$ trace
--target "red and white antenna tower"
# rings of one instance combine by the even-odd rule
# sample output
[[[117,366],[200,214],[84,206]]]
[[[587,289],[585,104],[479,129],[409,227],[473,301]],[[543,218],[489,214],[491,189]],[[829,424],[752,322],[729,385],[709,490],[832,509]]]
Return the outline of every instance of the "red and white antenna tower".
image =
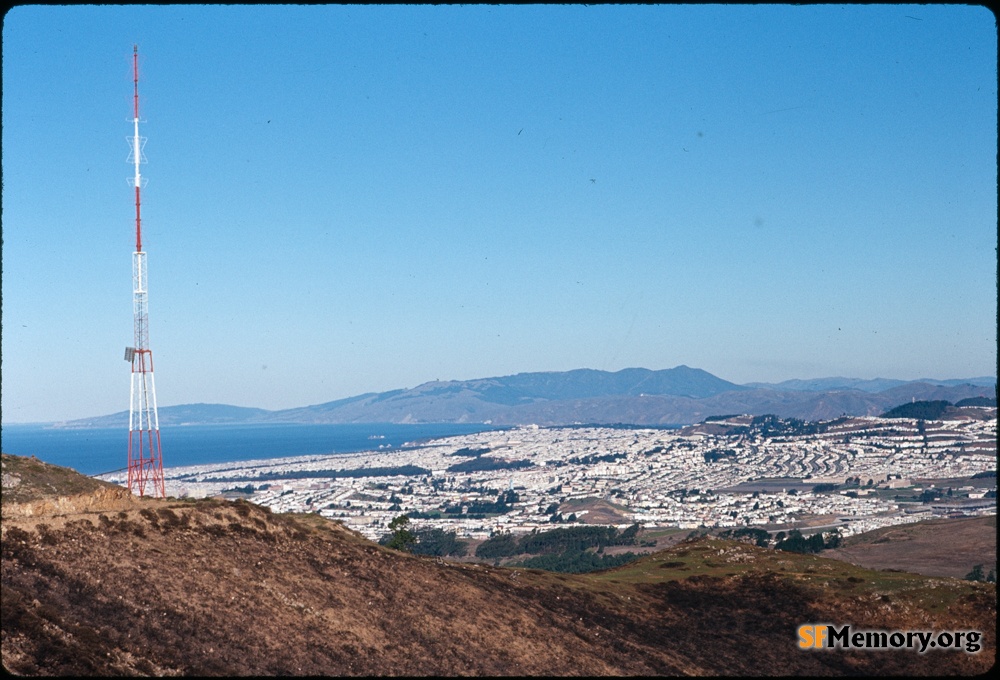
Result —
[[[133,289],[134,345],[125,349],[125,360],[131,362],[128,468],[128,489],[142,497],[148,493],[156,497],[165,497],[165,490],[152,358],[148,340],[148,317],[146,253],[142,250],[140,204],[140,189],[144,185],[140,173],[140,163],[145,161],[142,151],[146,139],[139,136],[138,58],[136,45],[133,54],[133,76],[134,86],[133,117],[134,133],[131,139],[126,138],[132,148],[128,161],[134,164],[134,176],[128,180],[135,190],[135,217],[136,249],[133,255]]]

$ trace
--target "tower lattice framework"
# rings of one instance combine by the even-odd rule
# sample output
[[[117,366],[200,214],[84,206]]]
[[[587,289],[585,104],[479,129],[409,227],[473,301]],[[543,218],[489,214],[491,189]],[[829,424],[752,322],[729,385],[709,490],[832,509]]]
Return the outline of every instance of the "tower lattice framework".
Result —
[[[138,57],[137,46],[133,48],[133,79],[134,83],[133,116],[134,135],[128,140],[131,150],[128,161],[134,164],[134,176],[128,180],[135,192],[135,217],[136,249],[132,256],[133,290],[134,345],[126,348],[125,359],[131,363],[128,457],[128,489],[139,496],[150,494],[156,497],[165,497],[165,489],[155,388],[152,353],[149,347],[148,324],[148,298],[146,253],[142,250],[140,196],[143,180],[140,173],[140,163],[144,162],[143,149],[146,140],[139,135]]]

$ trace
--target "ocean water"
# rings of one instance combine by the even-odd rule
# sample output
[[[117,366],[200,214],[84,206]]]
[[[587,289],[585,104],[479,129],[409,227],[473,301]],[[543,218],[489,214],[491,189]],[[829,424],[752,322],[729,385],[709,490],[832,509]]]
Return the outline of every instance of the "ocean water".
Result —
[[[290,424],[210,425],[161,427],[161,443],[164,468],[203,464],[320,454],[343,453],[377,449],[381,446],[397,449],[407,442],[500,429],[489,425],[444,423],[403,425],[368,423],[364,424]],[[127,465],[128,430],[122,428],[52,429],[37,425],[4,425],[0,430],[0,446],[4,453],[35,457],[45,462],[71,468],[88,476],[124,469]]]

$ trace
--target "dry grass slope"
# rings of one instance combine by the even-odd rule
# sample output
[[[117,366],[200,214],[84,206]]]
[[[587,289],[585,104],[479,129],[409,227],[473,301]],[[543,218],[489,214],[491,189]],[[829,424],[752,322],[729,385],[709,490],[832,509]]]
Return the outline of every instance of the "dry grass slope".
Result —
[[[895,568],[931,576],[944,576],[963,578],[975,564],[983,565],[985,572],[996,567],[996,515],[980,517],[934,520],[885,528],[848,538],[840,549],[824,552],[824,555],[874,569]]]
[[[789,555],[711,539],[683,543],[617,570],[584,576],[446,562],[392,552],[317,516],[283,516],[244,502],[144,500],[128,509],[72,511],[61,516],[5,518],[2,527],[2,653],[5,671],[25,675],[163,674],[167,675],[440,675],[859,674],[949,675],[983,673],[995,659],[996,590],[990,585],[871,570],[813,556]],[[802,652],[796,648],[795,626],[810,622],[850,622],[866,628],[978,628],[986,632],[985,648],[978,656],[957,652]]]

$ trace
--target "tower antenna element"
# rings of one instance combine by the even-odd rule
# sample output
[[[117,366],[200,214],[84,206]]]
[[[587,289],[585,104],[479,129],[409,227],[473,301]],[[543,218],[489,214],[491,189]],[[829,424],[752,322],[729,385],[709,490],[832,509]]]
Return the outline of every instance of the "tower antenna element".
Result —
[[[142,152],[146,139],[139,136],[138,51],[135,44],[133,50],[133,136],[127,139],[131,149],[128,162],[134,163],[134,176],[127,181],[134,186],[135,202],[135,251],[132,256],[134,345],[126,348],[125,358],[131,365],[128,458],[128,489],[140,497],[149,494],[161,498],[165,497],[165,489],[152,357],[148,336],[148,310],[146,252],[142,251],[140,193],[143,182],[140,172],[140,163],[146,161]]]

